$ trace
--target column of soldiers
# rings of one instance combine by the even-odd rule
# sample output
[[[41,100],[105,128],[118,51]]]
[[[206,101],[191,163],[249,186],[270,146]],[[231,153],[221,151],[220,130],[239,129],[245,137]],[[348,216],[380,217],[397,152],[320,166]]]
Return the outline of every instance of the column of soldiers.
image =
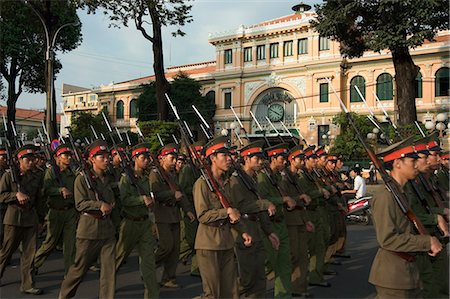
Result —
[[[99,298],[113,298],[115,293],[115,277],[131,252],[137,249],[145,298],[158,298],[160,287],[181,288],[175,277],[179,259],[192,259],[192,275],[201,275],[204,298],[237,298],[241,295],[254,298],[265,298],[267,277],[273,277],[275,285],[273,296],[277,298],[310,297],[308,286],[331,287],[324,275],[338,275],[329,266],[340,264],[333,258],[344,253],[346,233],[345,221],[346,203],[340,192],[352,187],[342,181],[338,171],[343,162],[341,158],[327,153],[323,148],[282,143],[266,147],[266,141],[254,141],[238,148],[231,147],[226,137],[217,137],[204,144],[182,145],[168,144],[160,148],[156,156],[151,153],[149,144],[141,143],[129,148],[118,146],[110,149],[104,140],[96,140],[86,147],[80,167],[85,171],[73,168],[73,155],[80,150],[63,143],[53,151],[56,168],[50,167],[41,172],[37,165],[38,148],[30,145],[22,146],[14,154],[21,176],[15,181],[5,162],[5,152],[0,147],[0,201],[4,210],[2,230],[4,234],[0,256],[0,278],[12,255],[21,243],[21,292],[38,295],[44,291],[34,285],[34,278],[58,243],[62,241],[65,273],[58,298],[73,298],[90,266],[98,262],[100,269]],[[425,298],[448,297],[448,256],[441,243],[448,234],[448,153],[443,153],[435,140],[425,139],[413,142],[412,152],[399,152],[406,144],[397,145],[379,154],[393,168],[392,177],[406,169],[395,166],[410,157],[415,165],[400,183],[411,200],[411,207],[434,237],[418,236],[392,201],[386,206],[387,191],[374,199],[374,218],[380,249],[371,271],[370,282],[376,285],[379,296],[389,297],[397,291],[415,295],[421,287]],[[203,176],[193,158],[180,155],[187,145],[196,152],[211,175]],[[36,252],[36,236],[45,219],[47,236]],[[127,155],[132,159],[128,170],[122,168],[120,161]],[[406,273],[401,281],[399,272],[415,267],[417,273]],[[158,282],[156,272],[157,267],[163,267],[162,279]],[[410,266],[396,252],[408,253]],[[180,222],[183,222],[184,233],[180,235]],[[215,183],[213,189],[210,185],[211,178]],[[387,214],[392,222],[384,221]],[[184,245],[180,257],[180,243]]]

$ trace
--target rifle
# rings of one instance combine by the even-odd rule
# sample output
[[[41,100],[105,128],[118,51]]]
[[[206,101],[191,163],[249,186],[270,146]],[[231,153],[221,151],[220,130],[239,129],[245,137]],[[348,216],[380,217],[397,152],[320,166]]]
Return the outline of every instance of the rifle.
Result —
[[[187,130],[184,126],[181,120],[175,107],[170,99],[166,93],[165,95],[167,100],[171,108],[178,123],[181,135],[182,140],[186,146],[189,153],[193,160],[193,161],[197,161],[199,169],[207,184],[211,192],[215,193],[219,200],[222,206],[227,209],[231,207],[230,202],[222,192],[219,185],[215,179],[210,168],[204,159],[202,159],[198,152],[195,149],[193,145],[194,141],[192,137],[185,131]]]
[[[392,121],[387,112],[381,103],[375,91],[373,91],[373,93],[377,102],[381,108],[384,114],[386,119],[390,125],[394,128],[395,133],[399,139],[404,139],[402,135],[400,133],[397,127]]]
[[[397,183],[386,171],[381,162],[374,153],[365,142],[353,120],[351,115],[347,108],[342,101],[334,88],[330,80],[327,77],[328,84],[332,89],[337,99],[339,100],[341,107],[345,113],[347,118],[355,133],[360,142],[366,151],[369,157],[373,164],[377,169],[381,176],[385,184],[386,188],[390,191],[393,196],[395,201],[400,209],[413,224],[417,230],[421,235],[429,235],[427,231],[422,223],[411,209],[409,205],[408,200],[405,195],[400,189],[400,187]]]

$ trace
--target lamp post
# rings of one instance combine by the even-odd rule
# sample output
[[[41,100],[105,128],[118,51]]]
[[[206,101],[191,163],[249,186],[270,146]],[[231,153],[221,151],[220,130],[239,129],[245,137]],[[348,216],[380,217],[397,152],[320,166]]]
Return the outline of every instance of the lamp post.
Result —
[[[53,100],[54,78],[54,49],[57,37],[60,31],[64,28],[70,26],[77,26],[81,23],[78,20],[74,22],[67,23],[59,27],[56,31],[52,32],[49,29],[41,13],[34,8],[33,5],[29,4],[28,0],[21,0],[29,6],[38,17],[42,24],[44,29],[46,42],[46,52],[45,56],[46,74],[46,127],[49,135],[51,139],[55,138],[57,130],[56,121],[56,100]]]
[[[443,134],[447,127],[448,125],[450,129],[450,124],[449,122],[446,126],[446,122],[448,122],[448,114],[445,112],[441,112],[443,113],[439,113],[435,116],[436,122],[433,120],[428,120],[424,122],[425,127],[429,132],[430,133],[435,129],[439,131],[439,138],[441,142],[443,138]]]

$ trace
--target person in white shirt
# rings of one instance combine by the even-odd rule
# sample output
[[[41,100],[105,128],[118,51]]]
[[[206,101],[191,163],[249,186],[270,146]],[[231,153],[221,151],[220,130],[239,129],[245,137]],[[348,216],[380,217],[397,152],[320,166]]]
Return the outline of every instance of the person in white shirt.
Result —
[[[340,193],[345,194],[354,195],[356,199],[360,198],[365,196],[366,192],[366,183],[364,178],[362,178],[361,174],[361,170],[359,167],[355,167],[351,169],[350,174],[354,181],[354,185],[353,190],[345,190]]]

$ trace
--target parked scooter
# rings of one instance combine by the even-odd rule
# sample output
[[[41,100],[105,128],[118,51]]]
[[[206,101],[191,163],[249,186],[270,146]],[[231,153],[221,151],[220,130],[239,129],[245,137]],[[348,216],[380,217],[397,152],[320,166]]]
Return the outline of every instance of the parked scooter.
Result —
[[[347,206],[346,221],[352,222],[361,223],[365,225],[370,225],[372,218],[370,207],[370,200],[372,200],[372,196],[365,196],[358,199],[352,199],[347,202]]]

